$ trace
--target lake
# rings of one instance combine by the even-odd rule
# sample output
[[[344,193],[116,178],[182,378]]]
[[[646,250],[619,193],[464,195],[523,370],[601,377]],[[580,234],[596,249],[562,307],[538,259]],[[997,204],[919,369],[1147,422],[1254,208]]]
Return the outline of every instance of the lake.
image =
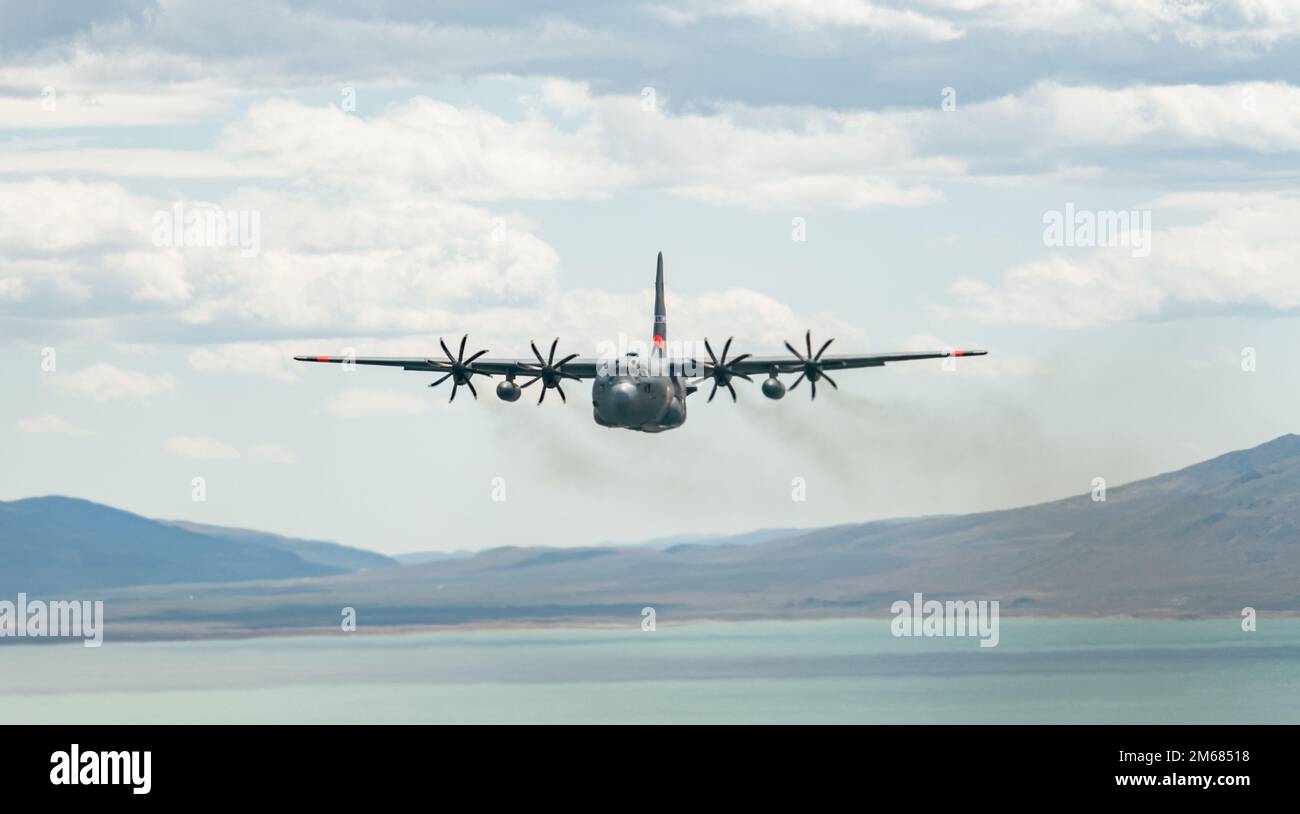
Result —
[[[344,634],[288,638],[162,643],[106,642],[97,650],[73,643],[0,646],[0,723],[112,723],[775,722],[1016,722],[1190,723],[1195,722],[1300,722],[1300,619],[1260,619],[1257,632],[1243,632],[1237,620],[1185,621],[1002,620],[999,646],[981,649],[974,638],[894,638],[886,620],[660,624],[658,629],[526,629],[459,631],[394,635]]]

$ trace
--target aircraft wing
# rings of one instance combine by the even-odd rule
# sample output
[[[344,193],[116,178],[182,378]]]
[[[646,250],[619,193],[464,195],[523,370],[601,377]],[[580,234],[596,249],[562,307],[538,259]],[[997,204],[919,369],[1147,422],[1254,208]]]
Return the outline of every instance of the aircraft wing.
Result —
[[[918,360],[987,355],[985,350],[954,350],[867,354],[824,355],[817,358],[816,364],[824,370],[839,370],[883,366],[888,363]],[[751,356],[736,361],[725,363],[727,367],[737,373],[750,374],[766,374],[774,369],[780,373],[801,372],[805,367],[805,362],[790,355],[776,356]],[[713,363],[701,360],[698,364],[705,368],[715,367]]]
[[[363,357],[303,355],[293,357],[296,361],[393,367],[411,371],[436,372],[450,372],[453,364],[446,359],[413,357]],[[466,359],[466,363],[477,374],[532,376],[538,374],[539,364],[535,358],[498,359],[476,358],[471,362]],[[597,359],[574,358],[563,363],[562,372],[573,377],[589,379],[596,377]]]
[[[888,363],[917,360],[987,355],[985,350],[945,350],[937,351],[826,355],[816,362],[824,371],[883,366]],[[302,355],[294,357],[295,361],[394,367],[409,371],[448,372],[453,368],[450,360],[433,357],[360,357]],[[765,374],[774,369],[779,373],[801,372],[805,363],[792,356],[750,356],[727,364],[728,369],[741,374]],[[539,366],[536,359],[524,358],[477,358],[468,363],[477,374],[529,376],[537,373]],[[591,358],[574,358],[563,363],[563,372],[579,379],[591,379],[597,375],[599,360]],[[705,371],[715,366],[710,361],[695,360],[696,370]]]

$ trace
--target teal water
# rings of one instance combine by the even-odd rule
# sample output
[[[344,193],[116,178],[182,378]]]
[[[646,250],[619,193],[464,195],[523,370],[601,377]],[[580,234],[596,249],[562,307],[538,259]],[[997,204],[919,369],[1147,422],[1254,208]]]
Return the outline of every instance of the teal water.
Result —
[[[703,623],[658,628],[493,630],[396,635],[339,634],[330,636],[177,643],[106,643],[96,651],[72,644],[0,646],[0,723],[595,722],[1171,722],[1300,722],[1300,620],[1261,620],[1258,632],[1242,632],[1238,621],[1100,621],[1002,620],[1000,645],[981,649],[975,639],[893,638],[887,620]]]

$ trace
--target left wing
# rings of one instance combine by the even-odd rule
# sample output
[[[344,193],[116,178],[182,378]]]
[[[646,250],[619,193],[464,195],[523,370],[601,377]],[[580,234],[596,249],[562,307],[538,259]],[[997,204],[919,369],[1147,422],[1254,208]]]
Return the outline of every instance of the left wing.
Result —
[[[988,355],[986,350],[952,350],[946,351],[901,352],[891,353],[852,355],[828,355],[815,358],[813,363],[826,370],[837,370],[883,366],[887,363],[942,358]],[[750,356],[726,366],[737,373],[768,373],[774,370],[779,373],[790,373],[803,371],[808,362],[804,360],[787,356],[775,357]],[[715,367],[711,362],[699,362],[705,368]]]
[[[736,393],[731,381],[735,376],[752,381],[751,374],[763,374],[769,377],[762,385],[764,395],[774,399],[783,398],[787,388],[777,377],[781,374],[800,374],[788,388],[793,391],[806,379],[810,384],[811,396],[815,399],[818,381],[824,381],[838,390],[838,383],[826,371],[883,366],[891,362],[987,355],[987,350],[951,350],[868,354],[824,355],[833,340],[828,340],[814,353],[810,330],[805,336],[805,351],[801,352],[788,342],[784,343],[790,356],[757,356],[742,354],[728,361],[727,356],[731,346],[731,338],[723,347],[720,357],[714,353],[707,339],[703,342],[710,360],[689,360],[691,375],[702,375],[696,383],[713,379],[713,388],[708,398],[711,402],[720,387],[725,387],[735,401]]]

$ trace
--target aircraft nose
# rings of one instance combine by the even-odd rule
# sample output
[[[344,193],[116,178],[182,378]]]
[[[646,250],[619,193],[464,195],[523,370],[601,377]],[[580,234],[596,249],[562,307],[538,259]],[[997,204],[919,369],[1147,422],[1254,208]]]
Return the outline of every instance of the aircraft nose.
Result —
[[[625,382],[616,385],[611,388],[609,396],[611,406],[617,414],[626,415],[631,409],[636,396],[636,389],[634,385]]]

